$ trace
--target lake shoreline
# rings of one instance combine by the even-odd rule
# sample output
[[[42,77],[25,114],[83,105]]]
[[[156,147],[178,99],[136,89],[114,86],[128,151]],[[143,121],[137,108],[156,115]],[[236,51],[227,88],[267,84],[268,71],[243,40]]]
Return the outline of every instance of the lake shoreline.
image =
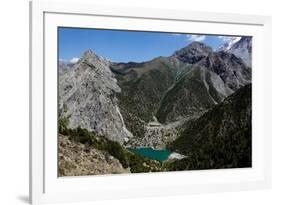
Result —
[[[185,158],[186,156],[180,154],[175,152],[171,152],[170,150],[166,149],[155,149],[151,147],[129,147],[125,149],[129,150],[131,152],[135,153],[153,160],[156,160],[160,162],[163,162],[171,160],[179,160]]]

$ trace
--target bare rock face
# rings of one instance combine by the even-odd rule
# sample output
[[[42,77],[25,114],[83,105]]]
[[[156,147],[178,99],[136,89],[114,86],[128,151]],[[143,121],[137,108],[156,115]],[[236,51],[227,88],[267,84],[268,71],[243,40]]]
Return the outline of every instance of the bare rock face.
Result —
[[[249,67],[252,67],[252,37],[247,36],[243,36],[245,37],[242,37],[232,43],[228,45],[223,45],[217,50],[219,51],[223,51],[234,54],[236,56],[242,59],[245,64]]]
[[[79,176],[88,175],[109,174],[126,173],[130,171],[123,168],[120,162],[112,156],[109,155],[101,151],[85,145],[80,143],[69,140],[67,136],[59,135],[59,176]]]
[[[239,41],[234,44],[233,45],[229,50],[230,53],[232,53],[238,57],[240,57],[244,62],[247,66],[252,67],[252,37],[242,37]]]
[[[234,91],[238,89],[251,82],[251,68],[247,66],[244,64],[242,59],[231,53],[223,51],[218,51],[220,52],[215,52],[211,54],[196,64],[203,66],[204,66],[221,77],[225,84],[227,86]]]
[[[211,53],[212,53],[212,48],[200,42],[195,42],[197,41],[193,42],[187,46],[175,52],[174,56],[175,56],[180,60],[186,63],[193,64],[194,64],[207,56]]]
[[[58,63],[59,67],[58,71],[59,75],[63,75],[63,74],[72,70],[75,69],[74,63],[68,62],[61,60],[60,59]]]
[[[119,109],[115,95],[121,91],[120,87],[117,85],[117,81],[109,68],[110,62],[103,58],[98,56],[90,50],[85,52],[77,63],[74,69],[59,76],[59,109],[60,117],[69,117],[69,128],[75,128],[79,126],[95,132],[99,136],[104,136],[111,140],[116,141],[122,144],[126,140],[131,137],[131,133],[125,127],[122,116]]]

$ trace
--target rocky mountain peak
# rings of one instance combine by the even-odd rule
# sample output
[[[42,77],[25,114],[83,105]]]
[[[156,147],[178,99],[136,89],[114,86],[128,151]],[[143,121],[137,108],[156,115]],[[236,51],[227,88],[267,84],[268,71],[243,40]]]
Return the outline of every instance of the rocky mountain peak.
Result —
[[[196,41],[189,44],[189,45],[175,52],[174,55],[175,56],[180,60],[187,63],[193,64],[199,61],[203,58],[207,56],[211,53],[212,53],[212,48],[204,44],[205,43],[197,42]]]
[[[241,38],[237,43],[233,44],[234,45],[230,48],[233,49],[239,49],[246,48],[250,50],[252,49],[251,42],[252,42],[252,38],[250,37],[243,36],[245,37],[241,37]]]
[[[252,37],[246,36],[242,36],[244,37],[239,38],[239,40],[227,47],[223,45],[217,50],[219,51],[223,51],[234,54],[236,56],[242,59],[245,64],[249,67],[251,67],[252,53]]]
[[[98,57],[98,56],[93,50],[89,49],[87,50],[82,54],[81,58],[84,59],[90,58],[93,57]]]
[[[241,39],[241,37],[229,37],[229,40],[225,41],[224,42],[222,45],[220,45],[216,51],[226,51],[230,49],[233,45]]]
[[[85,51],[82,55],[79,61],[82,62],[94,65],[95,64],[98,62],[101,63],[106,64],[104,65],[109,66],[110,62],[109,60],[103,57],[96,54],[93,50],[89,49],[90,50]]]
[[[243,60],[236,55],[232,53],[224,51],[220,51],[218,52],[214,52],[203,59],[199,62],[197,64],[205,67],[220,76],[221,78],[228,87],[234,91],[235,91],[241,87],[251,82],[251,68],[247,67]]]
[[[211,52],[212,50],[212,48],[201,42],[195,41],[191,43],[187,46],[184,48],[192,48],[206,50],[204,51]]]
[[[59,108],[61,111],[61,118],[71,116],[69,120],[69,128],[75,128],[79,127],[87,129],[94,132],[99,136],[103,136],[114,141],[121,143],[128,139],[131,135],[125,126],[117,102],[116,93],[120,93],[121,90],[114,75],[109,68],[110,62],[92,51],[90,50],[85,51],[76,65],[76,69],[59,76]]]

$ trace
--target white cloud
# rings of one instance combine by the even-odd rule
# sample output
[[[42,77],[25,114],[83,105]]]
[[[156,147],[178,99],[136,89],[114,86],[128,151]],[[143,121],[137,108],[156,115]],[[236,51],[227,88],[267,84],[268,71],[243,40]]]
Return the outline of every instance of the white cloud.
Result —
[[[181,36],[183,34],[176,33],[172,33],[172,35],[177,36]]]
[[[78,62],[79,58],[75,57],[74,57],[68,62],[73,63],[74,63]]]
[[[205,40],[206,36],[204,35],[186,35],[187,37],[187,39],[190,43],[192,41],[196,41],[201,42]]]

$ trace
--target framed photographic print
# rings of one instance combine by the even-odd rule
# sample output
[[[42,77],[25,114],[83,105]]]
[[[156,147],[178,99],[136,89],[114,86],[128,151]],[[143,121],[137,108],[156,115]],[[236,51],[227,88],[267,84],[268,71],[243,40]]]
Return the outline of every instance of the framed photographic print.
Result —
[[[30,3],[30,111],[30,200],[32,204],[153,196],[211,192],[245,190],[270,187],[271,181],[271,23],[270,17],[246,15],[165,10],[109,7],[81,4],[38,1]]]

